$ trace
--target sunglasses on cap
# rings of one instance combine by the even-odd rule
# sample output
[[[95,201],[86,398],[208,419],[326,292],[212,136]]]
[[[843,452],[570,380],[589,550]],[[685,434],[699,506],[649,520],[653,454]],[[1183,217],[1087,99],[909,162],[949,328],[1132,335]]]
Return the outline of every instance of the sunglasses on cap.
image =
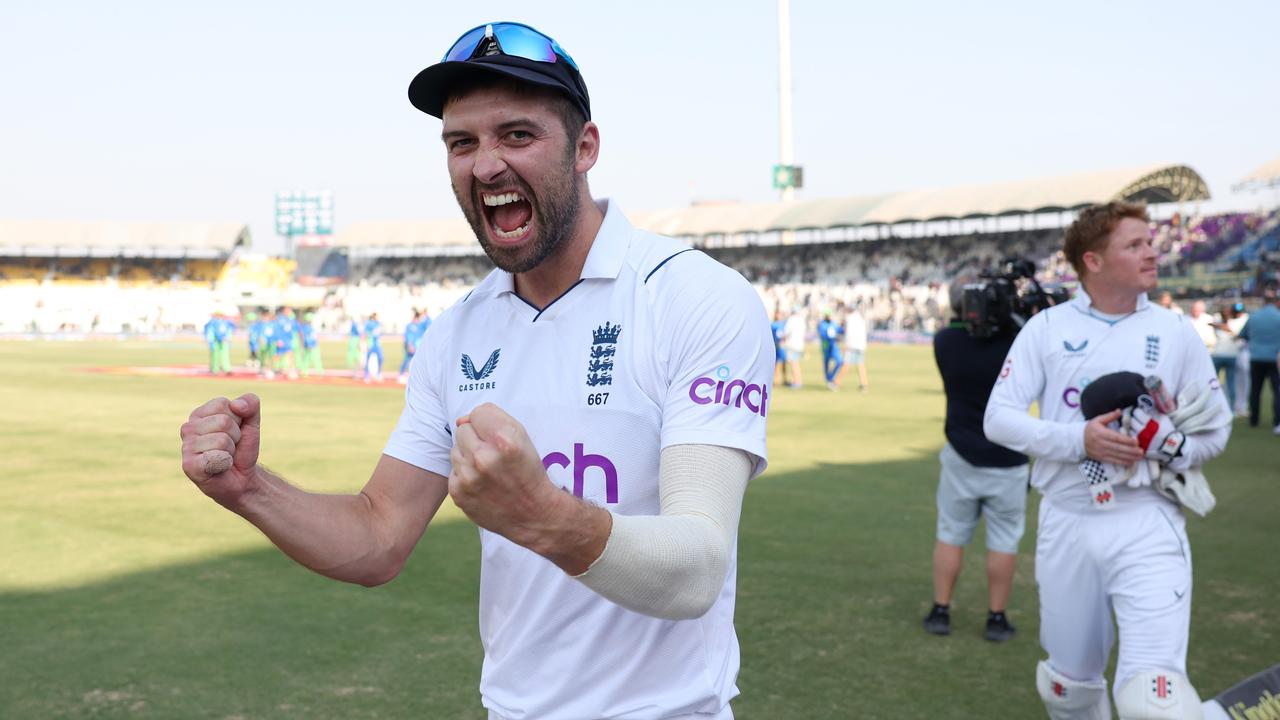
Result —
[[[579,70],[575,61],[559,45],[556,41],[527,25],[511,22],[500,22],[478,26],[463,34],[444,55],[442,62],[467,61],[479,56],[499,54],[518,57],[537,62],[555,63],[562,59],[575,70]]]

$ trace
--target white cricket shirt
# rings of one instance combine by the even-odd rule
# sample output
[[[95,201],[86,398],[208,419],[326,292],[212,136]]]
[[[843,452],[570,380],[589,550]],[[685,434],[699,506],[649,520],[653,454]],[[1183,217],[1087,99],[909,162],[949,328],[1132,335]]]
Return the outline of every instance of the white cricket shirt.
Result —
[[[384,453],[437,474],[449,475],[452,422],[485,401],[495,403],[525,425],[553,483],[617,514],[659,515],[658,477],[660,449],[675,444],[707,444],[742,449],[756,457],[755,475],[766,465],[765,434],[775,353],[767,314],[758,296],[741,275],[677,241],[633,228],[614,203],[603,201],[605,216],[577,283],[541,311],[515,294],[512,275],[497,269],[431,325],[411,366],[404,411]],[[733,622],[737,545],[720,597],[703,618],[673,622],[630,612],[597,595],[544,558],[493,533],[481,529],[480,631],[485,653],[480,689],[485,707],[507,719],[662,718],[719,711],[736,693],[739,653]]]
[[[1032,484],[1058,508],[1092,512],[1086,483],[1076,464],[1085,458],[1084,431],[1086,422],[1080,409],[1080,393],[1092,380],[1120,370],[1161,377],[1174,398],[1191,383],[1202,383],[1217,395],[1212,401],[1226,404],[1208,352],[1188,319],[1148,302],[1145,294],[1139,296],[1135,312],[1116,318],[1105,318],[1092,309],[1090,299],[1082,285],[1071,301],[1039,312],[1026,323],[1013,343],[989,399],[984,420],[984,431],[990,441],[1037,458],[1032,470]],[[1187,437],[1182,456],[1174,464],[1176,468],[1197,467],[1224,450],[1230,428]],[[1170,502],[1150,487],[1132,488],[1123,483],[1114,487],[1117,505],[1142,502]],[[1033,401],[1039,404],[1039,419],[1026,414]]]

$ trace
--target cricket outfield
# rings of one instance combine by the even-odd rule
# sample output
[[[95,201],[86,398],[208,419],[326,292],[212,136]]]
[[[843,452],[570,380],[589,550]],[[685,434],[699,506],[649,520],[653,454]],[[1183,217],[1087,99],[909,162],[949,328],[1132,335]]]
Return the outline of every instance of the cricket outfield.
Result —
[[[0,437],[4,471],[0,481],[0,718],[484,718],[477,689],[481,654],[476,624],[479,543],[475,527],[447,503],[398,579],[372,590],[326,580],[291,563],[248,524],[205,499],[180,473],[178,428],[192,408],[211,397],[253,391],[263,397],[263,460],[308,490],[353,492],[367,479],[403,404],[399,386],[93,371],[89,369],[199,365],[205,350],[196,343],[0,341]],[[819,381],[818,352],[809,353],[804,390],[775,389],[770,397],[770,468],[747,492],[740,539],[737,622],[743,664],[734,711],[739,719],[1044,717],[1032,680],[1040,652],[1033,566],[1036,495],[1032,495],[1009,614],[1020,630],[1014,641],[996,646],[981,639],[986,607],[981,530],[970,549],[953,606],[953,635],[927,636],[919,626],[931,597],[934,496],[945,402],[927,347],[873,346],[867,354],[872,390],[829,392]],[[1280,660],[1276,518],[1280,438],[1238,420],[1228,451],[1205,471],[1219,500],[1210,518],[1187,521],[1196,564],[1189,672],[1204,698]],[[326,344],[325,367],[341,369],[345,347]],[[387,368],[399,367],[399,349],[387,348]]]

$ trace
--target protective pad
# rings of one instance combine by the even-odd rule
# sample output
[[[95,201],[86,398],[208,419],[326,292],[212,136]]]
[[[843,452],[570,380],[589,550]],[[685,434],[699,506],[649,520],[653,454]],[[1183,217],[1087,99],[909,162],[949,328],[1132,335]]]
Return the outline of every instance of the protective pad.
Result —
[[[1091,681],[1077,681],[1066,677],[1055,671],[1047,662],[1042,660],[1037,664],[1036,675],[1036,686],[1051,720],[1111,720],[1110,705],[1107,699],[1107,689],[1105,680]]]
[[[1140,672],[1132,676],[1122,684],[1116,694],[1117,711],[1121,720],[1202,720],[1203,714],[1200,698],[1185,676],[1177,673],[1156,670]]]
[[[1138,404],[1138,398],[1149,393],[1144,384],[1144,376],[1133,372],[1124,371],[1105,375],[1089,383],[1080,394],[1080,408],[1085,418],[1090,419],[1114,410],[1127,408]]]

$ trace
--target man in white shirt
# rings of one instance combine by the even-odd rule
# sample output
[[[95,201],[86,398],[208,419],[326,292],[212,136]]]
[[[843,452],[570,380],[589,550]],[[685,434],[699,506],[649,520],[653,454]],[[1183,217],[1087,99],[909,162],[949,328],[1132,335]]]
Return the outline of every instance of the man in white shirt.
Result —
[[[1207,348],[1212,352],[1217,342],[1217,336],[1213,318],[1206,311],[1206,303],[1202,300],[1195,300],[1192,305],[1190,316],[1193,327]]]
[[[803,307],[797,306],[785,322],[783,333],[783,347],[790,370],[790,387],[797,389],[803,387],[803,378],[801,367],[807,340],[807,323]]]
[[[492,720],[595,718],[730,718],[740,657],[733,622],[738,519],[747,482],[763,471],[773,352],[768,319],[758,296],[740,275],[687,246],[632,228],[614,201],[594,201],[586,184],[600,147],[585,85],[573,59],[552,39],[519,23],[494,23],[461,35],[442,61],[420,72],[409,88],[410,101],[441,120],[454,194],[496,270],[431,325],[410,368],[404,411],[369,482],[358,496],[322,495],[301,491],[258,463],[261,408],[255,395],[213,400],[196,410],[183,428],[183,470],[208,496],[251,521],[296,562],[331,578],[373,586],[395,578],[446,495],[481,529],[480,633],[486,654],[479,688]]]
[[[1113,697],[1121,718],[1199,718],[1199,702],[1185,672],[1191,597],[1191,557],[1181,507],[1157,490],[1147,460],[1159,461],[1158,472],[1188,473],[1224,450],[1229,433],[1229,414],[1207,351],[1189,321],[1148,301],[1146,293],[1157,286],[1156,257],[1145,207],[1118,201],[1085,209],[1066,233],[1063,250],[1083,283],[1075,299],[1032,316],[1016,338],[988,402],[983,426],[988,440],[1036,458],[1031,483],[1041,492],[1035,568],[1041,604],[1041,644],[1050,656],[1037,666],[1036,686],[1053,720],[1110,718],[1104,674],[1114,641],[1112,613],[1121,633]],[[1120,408],[1087,420],[1081,412],[1081,392],[1094,380],[1121,371],[1160,377],[1172,395],[1201,398],[1219,426],[1206,432],[1178,432],[1169,417],[1159,415],[1153,431],[1114,429],[1124,416]],[[1111,489],[1094,493],[1079,464],[1087,458],[1111,468],[1132,468],[1132,477],[1117,475]],[[1039,403],[1039,419],[1026,414],[1031,403]]]
[[[859,381],[859,390],[865,392],[869,383],[865,359],[868,337],[866,318],[862,311],[861,300],[844,316],[844,345],[845,351],[844,360],[837,382],[842,382],[843,376],[850,366],[856,367]]]

